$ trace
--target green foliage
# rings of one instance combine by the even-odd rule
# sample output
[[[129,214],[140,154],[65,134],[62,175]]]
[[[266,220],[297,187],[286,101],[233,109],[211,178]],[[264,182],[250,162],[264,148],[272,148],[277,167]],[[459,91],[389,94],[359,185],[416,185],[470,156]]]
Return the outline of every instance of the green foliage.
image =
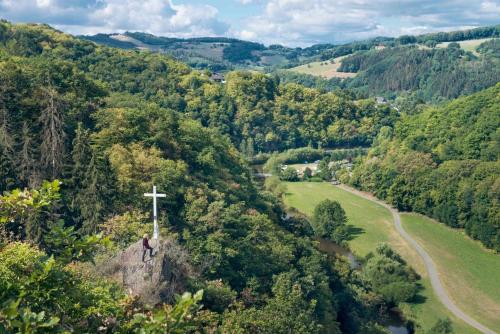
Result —
[[[73,226],[66,228],[63,221],[59,221],[58,223],[52,225],[50,230],[44,238],[45,247],[49,250],[52,255],[56,256],[57,260],[63,263],[69,263],[73,261],[78,261],[82,262],[89,261],[93,262],[94,255],[99,251],[101,247],[110,247],[110,240],[107,238],[103,238],[101,234],[82,236],[77,232]]]
[[[203,299],[203,290],[200,290],[193,295],[187,292],[181,295],[174,306],[165,305],[161,308],[157,309],[150,314],[139,313],[135,314],[133,319],[127,326],[126,333],[151,334],[161,334],[165,333],[182,334],[193,331],[197,329],[197,325],[193,318],[193,314],[197,312],[201,307],[198,303]]]
[[[52,317],[46,319],[44,311],[37,313],[31,311],[29,307],[23,308],[19,308],[19,305],[22,299],[15,301],[9,300],[4,302],[0,309],[0,331],[3,333],[24,333],[28,334],[35,333],[50,333],[60,320],[58,317]]]
[[[345,212],[339,202],[325,199],[315,207],[312,222],[312,226],[316,235],[320,237],[325,237],[339,244],[344,242],[348,235],[347,226],[346,228],[347,218]]]
[[[427,334],[450,334],[454,333],[450,319],[446,318],[447,319],[439,319],[433,327],[428,331],[427,330]]]
[[[485,53],[479,58],[460,49],[455,47],[428,49],[422,49],[411,46],[406,46],[376,50],[372,50],[352,55],[342,60],[342,64],[338,71],[359,72],[357,76],[345,82],[345,87],[364,92],[373,95],[392,95],[396,92],[411,91],[416,91],[420,97],[427,101],[438,101],[443,98],[448,99],[475,92],[493,85],[497,83],[500,76],[499,69],[500,54],[496,53]],[[453,85],[448,84],[453,79]]]
[[[251,52],[264,49],[264,47],[262,44],[240,41],[242,42],[232,42],[229,46],[225,47],[223,51],[223,55],[224,59],[229,60],[227,61],[238,63],[247,60],[255,61],[259,59]]]
[[[22,190],[16,189],[11,192],[6,192],[0,198],[0,223],[14,222],[17,221],[21,222],[25,220],[28,215],[34,215],[45,207],[49,206],[52,202],[60,197],[59,192],[60,182],[56,180],[52,182],[44,182],[39,189],[20,191]]]
[[[48,257],[43,252],[23,243],[11,243],[0,250],[0,299],[5,303],[0,314],[5,314],[6,318],[0,317],[3,326],[11,326],[7,329],[8,333],[21,326],[37,326],[44,325],[50,327],[50,332],[73,329],[78,332],[86,328],[91,331],[96,330],[99,323],[109,315],[118,314],[119,307],[118,302],[122,295],[116,288],[108,284],[104,284],[94,277],[93,279],[85,278],[73,270],[65,268],[52,257]],[[19,310],[18,316],[14,318],[9,313],[13,306]],[[51,318],[45,319],[44,314],[49,314]]]
[[[102,231],[103,235],[111,241],[113,246],[119,249],[123,249],[136,241],[141,239],[144,234],[150,232],[150,215],[136,210],[130,212],[126,212],[120,215],[116,215],[103,222],[99,228]]]
[[[276,282],[273,288],[273,297],[268,300],[266,306],[261,310],[251,308],[243,311],[237,309],[229,312],[225,315],[223,325],[223,332],[242,333],[291,333],[320,333],[321,328],[314,318],[315,301],[307,303],[304,299],[304,293],[303,288],[299,285],[292,283],[291,276],[284,274],[276,278]],[[332,333],[340,333],[339,329],[330,331]]]
[[[204,290],[203,305],[213,311],[221,313],[225,311],[236,299],[237,293],[219,279],[219,280],[208,281]]]
[[[449,226],[465,228],[467,234],[491,248],[499,250],[500,230],[498,224],[498,207],[497,203],[499,166],[498,157],[500,119],[498,112],[500,84],[473,95],[456,100],[438,107],[431,107],[416,115],[405,117],[395,130],[394,138],[381,138],[364,162],[355,168],[350,182],[363,189],[373,192],[379,197],[387,199],[399,209],[416,211],[439,220]]]
[[[375,255],[368,255],[366,264],[363,268],[363,277],[367,280],[374,291],[382,295],[386,302],[396,306],[401,302],[410,301],[414,298],[417,292],[416,275],[396,253],[386,244],[381,244],[376,250]]]
[[[292,182],[300,180],[299,179],[298,174],[296,169],[289,167],[280,172],[279,177],[280,180],[284,181],[288,181]]]

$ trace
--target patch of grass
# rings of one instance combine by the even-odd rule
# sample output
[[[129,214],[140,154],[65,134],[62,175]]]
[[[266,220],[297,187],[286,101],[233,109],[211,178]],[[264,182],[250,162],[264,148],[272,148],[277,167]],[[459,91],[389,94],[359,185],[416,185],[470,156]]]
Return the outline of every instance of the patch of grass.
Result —
[[[480,244],[466,236],[462,231],[450,228],[421,215],[411,214],[401,214],[404,228],[419,242],[432,257],[437,266],[440,273],[440,277],[453,300],[467,313],[492,329],[500,333],[500,256],[483,248]]]
[[[333,62],[329,61],[313,62],[299,66],[289,69],[290,71],[317,76],[320,76],[329,79],[334,77],[343,78],[354,77],[357,73],[339,72],[337,71],[341,64],[341,60],[346,56],[344,56],[333,59]]]
[[[493,39],[491,38],[484,38],[482,39],[467,40],[456,42],[461,45],[459,46],[466,51],[470,51],[476,53],[476,50],[478,46],[484,42]],[[441,48],[445,48],[452,42],[444,42],[436,45],[436,47]]]
[[[327,183],[286,182],[287,190],[284,198],[285,204],[289,207],[293,207],[311,217],[315,207],[320,201],[327,198],[339,201],[346,212],[349,223],[360,232],[353,239],[348,242],[350,248],[357,256],[364,256],[375,248],[380,243],[385,242],[391,245],[422,277],[422,289],[420,293],[421,299],[416,303],[407,303],[402,306],[404,313],[415,318],[422,327],[416,333],[423,333],[433,326],[438,319],[447,317],[451,319],[456,333],[473,334],[479,333],[452,315],[440,302],[434,294],[421,259],[416,253],[400,236],[394,227],[391,213],[380,205]]]
[[[426,333],[439,319],[450,318],[454,332],[458,334],[480,334],[480,332],[469,326],[465,323],[452,316],[436,297],[434,293],[429,278],[421,278],[420,282],[422,289],[419,294],[421,301],[414,303],[404,303],[401,307],[404,314],[411,318],[416,319],[420,327],[417,329],[417,333]]]

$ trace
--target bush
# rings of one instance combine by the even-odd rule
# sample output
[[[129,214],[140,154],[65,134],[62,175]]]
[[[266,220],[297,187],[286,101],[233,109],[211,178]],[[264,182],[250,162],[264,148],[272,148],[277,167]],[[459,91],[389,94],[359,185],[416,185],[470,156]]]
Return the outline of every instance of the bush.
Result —
[[[280,176],[279,175],[280,180],[285,181],[292,182],[299,181],[299,179],[297,171],[293,168],[286,168],[285,170],[281,171]]]
[[[367,282],[371,285],[372,289],[383,297],[385,301],[391,305],[396,306],[400,303],[410,301],[414,298],[418,290],[417,281],[417,276],[410,267],[406,265],[405,261],[386,244],[382,244],[377,247],[375,254],[369,254],[366,258],[366,264],[363,269],[363,276]]]
[[[122,249],[142,238],[143,235],[151,230],[150,224],[146,224],[149,220],[149,214],[148,214],[136,210],[119,215],[115,215],[102,224],[99,228],[103,231],[104,235],[110,238],[118,249]]]
[[[452,326],[451,320],[447,318],[445,319],[438,319],[438,320],[434,326],[428,331],[427,330],[427,334],[451,334],[454,332]]]
[[[97,332],[97,327],[109,316],[114,316],[119,313],[119,304],[124,295],[113,285],[105,283],[96,278],[84,277],[75,270],[65,268],[52,257],[48,257],[45,253],[25,243],[12,243],[0,250],[0,298],[7,307],[0,309],[0,328],[4,327],[9,332],[13,332],[17,321],[25,321],[35,313],[39,315],[40,320],[47,319],[47,322],[43,321],[38,325],[49,324],[52,332],[62,329],[71,329],[76,332]],[[12,305],[16,306],[18,317],[12,321],[7,321]],[[44,318],[44,314],[50,315],[51,318]],[[56,318],[61,320],[56,322]]]
[[[204,306],[213,311],[221,313],[227,308],[228,308],[230,304],[234,302],[236,298],[236,292],[232,290],[229,286],[225,284],[220,280],[209,281],[206,286],[204,290],[203,303]]]

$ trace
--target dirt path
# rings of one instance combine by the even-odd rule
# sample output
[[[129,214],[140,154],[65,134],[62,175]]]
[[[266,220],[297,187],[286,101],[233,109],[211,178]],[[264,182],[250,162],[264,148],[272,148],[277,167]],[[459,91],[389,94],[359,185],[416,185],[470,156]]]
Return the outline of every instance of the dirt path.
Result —
[[[339,187],[349,192],[379,204],[388,209],[392,214],[395,227],[398,232],[415,250],[421,257],[424,263],[430,279],[434,292],[439,299],[446,307],[451,312],[458,318],[485,334],[496,334],[494,331],[483,325],[462,311],[452,300],[443,286],[439,278],[439,274],[433,261],[429,254],[405,231],[401,223],[400,215],[397,210],[393,208],[386,203],[379,200],[370,194],[359,191],[341,184]]]

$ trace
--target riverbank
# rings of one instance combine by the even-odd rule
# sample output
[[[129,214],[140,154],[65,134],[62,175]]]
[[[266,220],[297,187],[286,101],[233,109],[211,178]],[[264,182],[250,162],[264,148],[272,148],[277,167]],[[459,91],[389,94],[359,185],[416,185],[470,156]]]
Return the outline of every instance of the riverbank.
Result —
[[[429,329],[439,318],[449,317],[452,321],[456,333],[479,333],[454,316],[441,304],[432,291],[429,279],[423,263],[420,257],[399,234],[394,227],[391,214],[387,209],[373,202],[327,183],[293,182],[295,183],[286,183],[287,191],[284,199],[287,206],[294,207],[307,215],[311,216],[314,208],[321,200],[328,198],[339,201],[346,212],[351,226],[356,232],[353,239],[349,241],[349,246],[352,251],[359,256],[364,256],[370,251],[374,250],[378,243],[386,242],[398,252],[422,277],[422,289],[419,303],[406,304],[402,307],[406,315],[411,318],[413,317],[420,323],[421,327],[417,332],[422,333]]]

